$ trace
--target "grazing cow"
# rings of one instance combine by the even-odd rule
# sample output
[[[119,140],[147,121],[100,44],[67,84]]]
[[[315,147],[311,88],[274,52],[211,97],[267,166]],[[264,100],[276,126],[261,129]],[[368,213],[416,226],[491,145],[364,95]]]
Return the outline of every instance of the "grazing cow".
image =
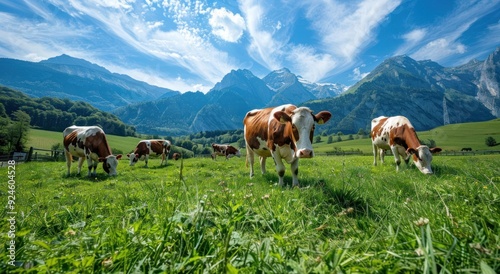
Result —
[[[462,153],[464,151],[472,151],[472,148],[468,147],[467,148],[463,148],[461,149]]]
[[[172,158],[177,161],[181,156],[180,153],[173,153]]]
[[[331,113],[327,111],[322,111],[314,115],[310,109],[306,107],[298,107],[288,104],[279,107],[253,110],[247,113],[244,119],[244,135],[246,144],[247,156],[247,161],[250,165],[250,178],[254,175],[253,165],[254,161],[254,153],[260,157],[261,172],[265,173],[265,166],[266,158],[272,156],[275,162],[277,172],[279,176],[279,185],[283,187],[283,179],[285,171],[284,160],[291,165],[293,182],[293,186],[298,186],[298,162],[299,158],[310,158],[314,156],[312,143],[315,127],[315,123],[322,124],[328,121],[331,117]]]
[[[424,174],[433,174],[431,167],[432,155],[433,153],[441,152],[441,148],[430,148],[425,145],[421,145],[414,128],[406,117],[402,116],[389,117],[381,116],[380,117],[373,119],[371,125],[371,133],[374,157],[374,165],[377,165],[377,155],[381,149],[382,150],[390,149],[395,157],[396,169],[399,170],[399,166],[401,162],[400,157],[401,155],[407,164],[408,164],[410,158],[413,154],[413,160],[418,169]],[[383,163],[383,155],[380,156]]]
[[[67,174],[69,177],[73,156],[79,157],[78,166],[78,174],[80,174],[84,158],[87,159],[88,167],[88,176],[95,175],[98,162],[103,162],[103,170],[110,175],[116,175],[117,173],[116,169],[118,164],[118,160],[123,156],[121,154],[114,156],[108,144],[104,131],[100,128],[96,126],[73,126],[75,125],[68,127],[63,131],[63,142],[65,150],[66,162],[68,170]],[[93,167],[93,172],[90,171]]]
[[[140,159],[145,159],[145,167],[148,167],[148,161],[150,153],[156,153],[157,156],[161,154],[162,160],[160,166],[162,165],[164,161],[167,163],[168,154],[170,153],[171,145],[170,141],[166,140],[141,140],[131,154],[127,154],[130,160],[130,166],[134,166],[136,162]]]
[[[240,157],[241,155],[239,150],[233,146],[232,145],[228,145],[214,144],[213,142],[212,147],[214,152],[211,155],[212,159],[215,160],[217,156],[225,156],[226,160],[234,156],[236,156]]]

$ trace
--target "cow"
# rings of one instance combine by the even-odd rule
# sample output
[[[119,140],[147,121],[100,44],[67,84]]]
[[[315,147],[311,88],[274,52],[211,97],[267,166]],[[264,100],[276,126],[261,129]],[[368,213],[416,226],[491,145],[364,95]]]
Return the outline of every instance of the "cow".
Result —
[[[234,156],[236,156],[240,157],[241,155],[239,150],[233,146],[232,145],[224,144],[226,145],[212,143],[212,147],[214,152],[211,155],[212,159],[215,160],[217,156],[225,156],[226,160]]]
[[[177,161],[181,156],[181,154],[179,153],[173,153],[172,158],[173,159]]]
[[[170,141],[166,140],[140,140],[133,152],[127,155],[130,160],[130,166],[134,166],[137,161],[144,158],[145,163],[145,167],[148,167],[148,163],[149,155],[155,152],[157,156],[161,154],[162,160],[159,166],[161,166],[165,160],[165,164],[167,164],[167,159],[170,152],[171,146]]]
[[[244,136],[246,144],[247,158],[247,162],[250,166],[250,178],[254,175],[253,165],[254,161],[254,154],[258,155],[260,159],[261,171],[264,175],[266,171],[265,165],[267,157],[273,157],[279,177],[279,185],[283,186],[283,179],[285,171],[284,160],[291,165],[292,177],[292,182],[294,187],[299,186],[298,177],[298,162],[299,158],[310,158],[314,156],[312,143],[315,127],[315,123],[322,124],[328,121],[332,116],[330,112],[326,111],[322,111],[315,115],[309,108],[287,104],[278,107],[252,110],[247,113],[244,119]]]
[[[79,157],[78,166],[78,174],[80,174],[84,158],[87,160],[88,166],[88,177],[96,176],[96,169],[99,162],[103,162],[103,169],[109,176],[117,175],[117,170],[118,161],[122,156],[121,154],[114,156],[108,144],[105,133],[100,127],[94,126],[74,126],[67,127],[63,132],[63,142],[65,153],[67,168],[67,175],[70,176],[70,170],[73,159],[73,156]]]
[[[468,147],[466,148],[462,148],[461,150],[462,152],[467,151],[472,151],[472,148]]]
[[[433,172],[431,167],[432,155],[433,154],[441,151],[441,148],[436,147],[432,148],[421,144],[417,136],[415,129],[407,118],[403,116],[396,116],[390,117],[380,116],[380,117],[373,119],[371,123],[371,134],[374,158],[374,165],[377,166],[377,155],[381,149],[382,150],[390,149],[395,158],[396,166],[396,170],[399,171],[399,166],[401,162],[400,157],[401,155],[408,165],[411,156],[413,156],[413,161],[422,174],[432,174]],[[383,163],[383,155],[381,155],[381,160]]]

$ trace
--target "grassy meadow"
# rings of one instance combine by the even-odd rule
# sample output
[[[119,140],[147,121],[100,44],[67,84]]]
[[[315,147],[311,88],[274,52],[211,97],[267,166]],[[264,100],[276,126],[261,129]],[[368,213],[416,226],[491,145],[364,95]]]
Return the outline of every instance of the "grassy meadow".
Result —
[[[244,157],[213,161],[208,158],[193,158],[182,161],[169,160],[167,165],[160,167],[160,158],[150,159],[149,168],[143,168],[144,161],[131,168],[125,160],[120,160],[117,177],[106,177],[100,164],[97,178],[77,177],[75,163],[68,178],[65,164],[61,162],[30,162],[17,165],[15,169],[15,266],[9,266],[8,252],[0,252],[0,268],[13,273],[96,273],[118,272],[127,273],[148,272],[181,273],[346,273],[490,273],[500,272],[500,169],[500,154],[477,156],[435,156],[432,164],[436,175],[424,176],[413,166],[403,166],[397,174],[392,159],[387,157],[385,164],[374,167],[370,156],[322,156],[300,160],[299,177],[301,188],[280,187],[276,185],[278,179],[271,158],[267,162],[268,173],[249,178]],[[9,250],[9,216],[4,209],[1,218],[2,251]],[[0,203],[8,205],[7,187],[5,183]],[[288,166],[284,182],[292,183]],[[3,176],[7,177],[7,168],[2,168]]]
[[[267,173],[262,175],[256,162],[256,176],[251,179],[243,157],[229,159],[192,158],[181,161],[168,160],[167,166],[161,166],[159,157],[152,157],[147,169],[142,161],[130,168],[126,158],[120,160],[117,177],[107,177],[99,164],[97,178],[86,178],[86,162],[80,175],[76,175],[76,162],[72,165],[71,176],[66,176],[65,162],[30,162],[0,169],[6,182],[0,194],[0,202],[7,209],[1,212],[0,269],[15,273],[140,273],[144,272],[177,273],[500,273],[500,154],[482,155],[474,156],[435,156],[433,162],[434,175],[428,176],[421,174],[416,167],[403,165],[397,174],[392,156],[387,156],[385,164],[373,167],[373,156],[321,156],[300,160],[299,171],[300,188],[280,187],[272,159],[267,160]],[[475,150],[492,150],[483,143],[486,137],[491,136],[500,142],[500,119],[482,123],[449,125],[418,134],[421,139],[432,139],[445,150],[459,150],[463,147],[471,147]],[[370,139],[358,139],[327,144],[324,137],[322,142],[313,145],[318,153],[332,151],[335,147],[372,153]],[[62,140],[62,133],[31,129],[28,146],[47,149]],[[107,137],[111,147],[126,153],[134,148],[139,138],[111,136]],[[284,182],[291,184],[290,168],[288,164]],[[9,257],[12,249],[16,258]],[[15,229],[15,238],[10,232]],[[15,189],[8,189],[14,183]]]
[[[435,141],[437,145],[446,151],[459,151],[465,147],[471,147],[474,151],[491,150],[500,150],[500,147],[488,147],[485,143],[485,139],[490,136],[500,143],[500,119],[496,119],[491,121],[471,123],[453,124],[440,127],[427,131],[418,132],[419,138],[424,141],[431,139]],[[344,151],[360,151],[366,154],[372,154],[371,140],[368,138],[351,140],[347,140],[348,136],[342,136],[344,141],[327,144],[328,136],[322,136],[322,142],[312,144],[316,153],[322,153],[331,152],[340,149]],[[52,145],[62,142],[62,132],[57,132],[35,129],[31,129],[27,146],[43,149],[51,149]],[[111,148],[127,153],[133,150],[137,144],[142,138],[117,136],[108,134],[107,137]],[[317,130],[321,131],[321,126],[317,126]],[[336,135],[332,138],[336,141]],[[241,152],[246,153],[243,149]]]

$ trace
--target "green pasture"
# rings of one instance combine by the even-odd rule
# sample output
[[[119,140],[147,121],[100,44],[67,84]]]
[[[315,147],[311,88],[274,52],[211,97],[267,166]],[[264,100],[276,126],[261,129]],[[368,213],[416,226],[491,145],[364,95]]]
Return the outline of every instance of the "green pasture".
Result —
[[[159,166],[160,158],[150,159],[149,168],[143,168],[144,161],[131,168],[125,160],[120,160],[117,177],[107,177],[99,165],[97,178],[87,178],[85,174],[77,176],[75,162],[70,177],[66,176],[66,165],[61,162],[30,162],[17,165],[14,169],[0,168],[3,177],[8,178],[8,170],[14,170],[15,189],[9,193],[5,183],[0,198],[1,205],[9,205],[10,196],[16,196],[13,208],[1,211],[0,269],[14,273],[500,273],[500,155],[476,156],[435,156],[433,163],[434,176],[423,175],[412,165],[403,167],[396,173],[393,161],[374,167],[371,156],[321,156],[300,160],[299,175],[300,188],[278,187],[272,159],[267,160],[267,174],[261,175],[256,163],[256,176],[250,179],[244,157],[213,161],[208,158],[194,158],[176,161],[170,160],[166,166]],[[14,266],[10,266],[9,248],[15,250]],[[284,182],[291,184],[290,170],[288,165]],[[15,237],[9,238],[9,229],[15,229]],[[9,221],[13,215],[15,220],[14,228]]]
[[[59,143],[62,145],[63,138],[62,136],[62,132],[58,132],[36,129],[30,129],[29,134],[29,138],[27,143],[27,147],[32,147],[40,149],[51,149],[52,146]],[[141,138],[131,137],[126,137],[106,134],[107,139],[112,149],[117,149],[126,153],[132,151],[140,140],[142,140]]]
[[[446,151],[459,151],[465,147],[469,147],[474,150],[500,150],[500,147],[488,147],[485,143],[485,139],[490,136],[500,143],[500,119],[490,120],[492,121],[456,124],[452,124],[436,128],[429,131],[416,132],[422,141],[426,141],[430,139],[434,140],[439,147]],[[360,151],[367,155],[372,153],[371,139],[367,138],[351,140],[347,140],[348,136],[342,136],[344,141],[327,144],[328,136],[321,136],[322,142],[312,144],[316,153],[323,153],[335,151],[336,148],[345,151]],[[55,132],[35,129],[31,129],[27,146],[44,149],[50,149],[53,144],[62,143],[62,132]],[[107,135],[109,143],[112,149],[117,149],[125,153],[132,151],[135,147],[141,138],[129,137],[124,137],[112,135]],[[321,131],[321,126],[317,126],[317,130]],[[337,135],[332,138],[336,140]],[[243,149],[241,152],[246,153]]]
[[[485,143],[485,139],[490,136],[500,143],[500,119],[490,120],[492,121],[470,123],[452,124],[443,126],[427,131],[423,131],[417,132],[419,139],[425,142],[430,139],[435,141],[437,146],[446,151],[459,151],[465,147],[471,147],[474,151],[493,150],[500,150],[500,147],[488,147]],[[327,144],[327,137],[322,136],[322,142],[313,145],[316,152],[330,152],[338,148],[344,151],[360,151],[366,154],[372,154],[371,138],[349,140]],[[348,136],[343,135],[342,138],[346,140]],[[336,136],[332,139],[336,141]],[[316,129],[320,129],[319,125]]]

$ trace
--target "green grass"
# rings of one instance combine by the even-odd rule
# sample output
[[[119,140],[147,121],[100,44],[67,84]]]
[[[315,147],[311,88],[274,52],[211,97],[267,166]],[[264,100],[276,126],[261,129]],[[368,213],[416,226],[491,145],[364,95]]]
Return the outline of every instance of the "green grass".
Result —
[[[485,143],[485,139],[490,136],[500,143],[500,119],[496,119],[491,121],[470,123],[452,124],[440,127],[427,131],[417,132],[418,137],[424,142],[430,139],[434,140],[437,146],[446,151],[459,151],[465,147],[469,147],[475,150],[500,150],[499,146],[493,147],[488,147]],[[316,152],[322,153],[334,151],[336,147],[346,151],[360,151],[366,154],[372,154],[371,138],[361,139],[349,140],[327,144],[328,137],[322,136],[322,142],[314,145]],[[344,136],[341,138],[348,138],[348,136]],[[332,140],[336,140],[336,135]],[[320,130],[320,125],[317,129]]]
[[[500,147],[488,147],[485,143],[485,139],[490,136],[500,143],[500,119],[496,119],[491,121],[481,122],[456,124],[439,127],[429,131],[423,131],[417,133],[420,139],[424,141],[431,139],[435,141],[437,145],[446,151],[459,151],[465,147],[470,147],[474,150],[500,150]],[[332,152],[337,148],[346,151],[360,151],[366,154],[372,154],[371,139],[367,138],[338,142],[327,144],[327,137],[323,136],[322,142],[313,144],[316,153],[321,153]],[[31,129],[27,147],[32,147],[44,149],[50,149],[53,144],[62,143],[62,133],[35,129]],[[132,151],[141,139],[133,137],[124,137],[112,135],[107,135],[109,143],[112,149],[117,149],[125,153]],[[318,131],[322,127],[318,126]],[[344,139],[349,136],[343,136]],[[241,153],[245,153],[243,149]],[[336,135],[333,139],[336,140]]]
[[[182,273],[353,273],[495,273],[500,271],[500,189],[499,155],[479,156],[435,156],[433,163],[434,176],[424,176],[414,166],[404,167],[397,173],[389,156],[385,165],[374,167],[370,156],[329,157],[323,156],[301,160],[299,178],[301,189],[276,186],[277,178],[272,161],[268,161],[268,173],[249,178],[244,158],[233,158],[228,161],[197,158],[184,160],[180,180],[181,161],[169,161],[167,166],[159,167],[160,159],[151,160],[148,169],[142,167],[143,161],[131,168],[124,160],[120,161],[118,176],[109,178],[99,165],[97,178],[75,175],[76,169],[67,178],[65,163],[34,162],[16,165],[16,261],[24,264],[23,268],[7,266],[7,252],[0,252],[0,268],[13,272],[84,273],[122,272],[126,273],[149,272]],[[2,210],[1,222],[2,250],[7,250],[7,212]],[[0,197],[2,204],[7,205],[6,183]],[[284,182],[292,183],[288,166]],[[0,168],[0,172],[7,178],[7,168]]]
[[[62,145],[63,139],[62,132],[58,132],[36,129],[30,129],[28,138],[27,147],[32,147],[40,149],[51,149],[52,146],[59,143]],[[143,139],[139,138],[133,137],[126,137],[106,134],[109,143],[112,149],[117,149],[122,152],[127,153],[133,150],[139,141]]]

